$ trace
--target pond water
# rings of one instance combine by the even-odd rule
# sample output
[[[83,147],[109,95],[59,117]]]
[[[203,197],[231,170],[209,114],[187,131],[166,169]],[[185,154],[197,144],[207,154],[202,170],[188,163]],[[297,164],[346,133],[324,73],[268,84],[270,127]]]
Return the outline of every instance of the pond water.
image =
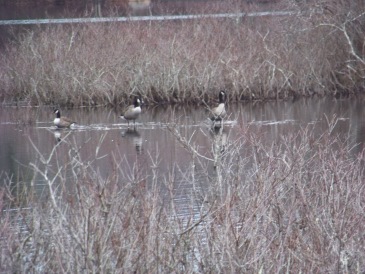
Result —
[[[207,111],[202,107],[180,107],[164,106],[150,107],[145,106],[135,128],[119,117],[121,109],[91,108],[66,109],[62,110],[62,115],[71,117],[79,124],[72,130],[56,130],[52,123],[54,116],[52,107],[0,107],[0,188],[9,177],[14,182],[27,185],[33,184],[39,195],[45,191],[44,177],[35,174],[32,164],[41,167],[46,166],[45,161],[50,158],[47,164],[50,178],[61,171],[67,182],[67,166],[73,165],[75,159],[90,167],[96,175],[103,179],[112,179],[116,169],[119,175],[118,180],[126,182],[136,177],[146,179],[153,177],[156,171],[165,178],[175,176],[176,199],[183,203],[195,186],[194,182],[199,182],[201,187],[208,183],[216,172],[213,161],[205,160],[214,158],[214,141],[218,133],[211,130],[211,122],[207,117]],[[224,123],[223,131],[218,132],[226,144],[232,144],[240,138],[245,138],[244,133],[247,128],[257,131],[262,139],[269,145],[281,141],[282,136],[297,132],[301,128],[314,125],[318,134],[329,128],[327,120],[338,119],[333,133],[345,136],[345,141],[354,146],[354,153],[363,150],[365,141],[365,112],[362,99],[311,98],[292,101],[277,101],[262,103],[251,103],[229,104],[228,109],[229,116]],[[200,173],[198,169],[195,178],[191,179],[191,185],[187,179],[183,185],[178,179],[195,166],[192,155],[179,141],[177,136],[171,133],[175,131],[200,153],[202,160],[207,162],[207,169]]]

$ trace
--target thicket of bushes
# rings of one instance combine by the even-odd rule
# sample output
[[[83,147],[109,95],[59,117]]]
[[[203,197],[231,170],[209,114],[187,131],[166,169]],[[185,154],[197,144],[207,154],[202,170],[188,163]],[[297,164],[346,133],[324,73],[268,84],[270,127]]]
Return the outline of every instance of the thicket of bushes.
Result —
[[[94,105],[115,105],[129,98],[131,94],[141,94],[146,102],[151,104],[166,103],[193,103],[210,100],[216,97],[216,90],[228,89],[230,100],[247,100],[289,98],[295,96],[356,94],[364,92],[365,62],[365,8],[362,0],[350,2],[333,1],[297,5],[295,1],[288,1],[285,8],[299,13],[291,16],[250,17],[231,19],[205,19],[182,21],[115,23],[98,24],[52,25],[35,27],[15,37],[1,53],[0,94],[4,100],[25,100],[33,104],[56,104],[65,106]]]
[[[177,128],[169,128],[179,142],[192,155],[193,163],[188,169],[172,162],[168,175],[160,172],[158,155],[146,161],[142,172],[126,160],[117,148],[109,155],[112,169],[106,178],[92,165],[92,158],[85,159],[79,154],[80,146],[67,139],[57,144],[49,155],[42,155],[35,147],[37,161],[31,164],[36,179],[41,177],[47,188],[41,200],[37,195],[34,180],[30,185],[1,174],[3,186],[0,191],[0,271],[19,273],[29,272],[146,273],[282,273],[363,273],[365,269],[365,234],[364,151],[354,152],[344,139],[332,133],[337,121],[331,121],[327,131],[319,135],[309,128],[285,135],[276,143],[268,144],[249,127],[243,127],[236,141],[225,138],[222,131],[213,133],[212,150],[204,154],[190,142],[192,136],[183,136]],[[352,3],[330,2],[297,7],[292,3],[288,8],[303,11],[299,16],[232,19],[209,19],[179,22],[71,25],[37,27],[24,33],[9,43],[1,54],[0,76],[2,97],[6,100],[25,100],[32,104],[85,105],[117,105],[133,94],[141,94],[148,103],[196,103],[215,99],[217,89],[228,89],[230,100],[286,98],[300,96],[359,93],[364,90],[364,12],[362,0]],[[191,190],[184,204],[188,210],[181,215],[175,186],[189,184]],[[99,147],[95,147],[95,160],[98,156]]]
[[[77,152],[80,148],[70,140],[59,143],[49,155],[39,155],[39,160],[31,165],[36,173],[35,178],[43,178],[48,194],[39,199],[32,187],[19,190],[19,182],[12,182],[12,178],[4,179],[9,188],[3,188],[0,193],[0,271],[18,273],[40,272],[95,273],[290,273],[363,273],[365,269],[365,234],[364,151],[355,155],[342,138],[330,134],[336,122],[330,124],[329,130],[318,136],[309,128],[283,136],[281,141],[273,145],[267,144],[251,128],[242,128],[242,138],[227,141],[219,132],[214,139],[211,152],[201,155],[200,149],[188,142],[190,136],[184,136],[176,129],[171,129],[182,145],[189,150],[195,162],[187,169],[173,163],[168,174],[161,172],[157,155],[145,163],[144,172],[138,172],[139,168],[125,161],[122,151],[115,150],[109,157],[114,164],[113,172],[103,178],[88,157],[87,162]],[[179,186],[188,186],[190,190],[181,202],[176,197],[179,193]],[[95,160],[98,156],[98,147],[95,147]],[[68,142],[69,154],[65,150]],[[51,164],[57,162],[59,167]]]

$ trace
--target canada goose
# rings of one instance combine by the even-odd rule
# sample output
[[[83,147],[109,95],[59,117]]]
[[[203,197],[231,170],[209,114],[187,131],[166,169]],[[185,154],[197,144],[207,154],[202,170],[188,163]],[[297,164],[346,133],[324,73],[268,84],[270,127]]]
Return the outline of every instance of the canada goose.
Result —
[[[134,128],[135,126],[135,121],[139,116],[141,112],[141,100],[139,97],[135,97],[133,104],[133,105],[128,106],[128,107],[124,113],[125,114],[120,116],[125,119],[126,119],[128,123],[128,128],[129,126],[129,121],[132,120],[134,121]]]
[[[220,91],[219,94],[219,102],[218,106],[211,109],[211,115],[212,113],[211,119],[214,123],[214,126],[216,126],[215,122],[220,120],[221,124],[224,117],[225,117],[226,113],[225,107],[226,95],[225,91]]]
[[[56,114],[56,118],[54,119],[54,123],[57,127],[58,128],[68,128],[73,125],[77,123],[75,122],[70,119],[66,117],[61,117],[61,114],[59,109],[55,109],[54,112]]]

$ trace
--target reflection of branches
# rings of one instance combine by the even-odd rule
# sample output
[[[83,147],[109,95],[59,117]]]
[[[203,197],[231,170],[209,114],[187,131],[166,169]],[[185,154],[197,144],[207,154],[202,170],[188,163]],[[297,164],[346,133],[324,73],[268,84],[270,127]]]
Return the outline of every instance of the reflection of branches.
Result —
[[[206,160],[214,162],[214,159],[210,158],[199,153],[195,147],[193,143],[192,145],[192,139],[195,133],[195,130],[193,133],[190,138],[190,139],[183,137],[177,129],[176,127],[167,127],[167,128],[176,138],[182,146],[195,156],[197,156]]]
[[[0,240],[2,261],[0,271],[8,273],[16,269],[32,272],[41,269],[45,272],[67,272],[107,273],[115,269],[119,272],[200,272],[204,273],[227,272],[237,273],[248,272],[262,272],[262,262],[272,272],[282,272],[282,263],[287,264],[288,272],[341,272],[356,273],[358,265],[364,265],[364,256],[360,251],[364,245],[365,214],[363,209],[364,185],[364,151],[354,155],[351,148],[334,132],[338,119],[334,116],[325,118],[329,128],[319,136],[316,128],[311,126],[293,133],[285,133],[275,142],[262,140],[261,134],[245,128],[240,132],[238,140],[229,142],[212,181],[208,169],[201,168],[202,181],[199,188],[194,186],[196,168],[184,169],[183,179],[174,172],[179,163],[173,163],[167,174],[165,167],[160,174],[161,163],[158,153],[150,156],[148,177],[129,177],[123,173],[128,167],[113,153],[114,171],[105,179],[78,153],[80,146],[61,141],[50,153],[56,160],[56,164],[40,149],[34,146],[38,157],[37,165],[32,165],[37,174],[41,174],[52,195],[48,200],[31,199],[29,208],[13,218],[8,210],[4,210],[3,197],[5,193],[0,188],[0,231],[2,236]],[[194,142],[197,132],[191,137],[182,137],[177,128],[170,129],[191,153],[209,164],[212,160],[202,154]],[[68,145],[72,153],[63,153],[67,159],[63,165],[60,148]],[[25,232],[12,224],[18,218],[27,225]],[[67,179],[62,173],[75,168],[73,175]],[[188,191],[183,200],[179,200],[181,187]],[[101,149],[95,149],[94,159],[100,158]],[[120,158],[124,158],[124,152],[120,151]]]
[[[73,239],[85,255],[85,249],[81,242],[81,240],[74,229],[72,227],[70,223],[67,218],[66,213],[57,201],[56,195],[56,191],[54,187],[55,182],[59,180],[63,168],[58,166],[58,170],[57,170],[56,174],[51,177],[49,176],[50,172],[49,168],[51,167],[51,161],[55,156],[57,149],[61,143],[57,143],[52,149],[48,157],[49,158],[45,158],[36,146],[31,139],[29,139],[33,147],[40,158],[41,161],[44,166],[44,170],[42,170],[37,164],[31,163],[30,164],[34,171],[43,177],[44,180],[48,187],[51,200],[52,208],[56,211],[59,221],[61,221],[63,226],[68,229]]]

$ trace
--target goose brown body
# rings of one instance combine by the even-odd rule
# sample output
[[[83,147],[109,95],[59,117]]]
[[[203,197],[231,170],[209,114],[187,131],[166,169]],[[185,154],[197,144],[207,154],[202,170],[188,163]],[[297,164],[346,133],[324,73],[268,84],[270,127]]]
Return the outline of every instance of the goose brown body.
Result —
[[[69,118],[63,116],[62,117],[59,109],[55,109],[54,112],[56,114],[56,118],[54,119],[54,123],[57,127],[58,128],[69,128],[73,125],[77,123],[75,122]]]
[[[225,91],[220,91],[219,94],[219,105],[211,109],[211,119],[213,122],[218,121],[222,121],[222,119],[226,116],[225,103],[226,99],[226,95]]]
[[[140,116],[141,112],[141,99],[138,97],[137,96],[134,100],[134,101],[133,105],[128,106],[123,115],[120,116],[125,119],[126,119],[128,123],[128,128],[129,126],[129,121],[132,120],[134,121],[134,126],[135,124],[135,120]]]

